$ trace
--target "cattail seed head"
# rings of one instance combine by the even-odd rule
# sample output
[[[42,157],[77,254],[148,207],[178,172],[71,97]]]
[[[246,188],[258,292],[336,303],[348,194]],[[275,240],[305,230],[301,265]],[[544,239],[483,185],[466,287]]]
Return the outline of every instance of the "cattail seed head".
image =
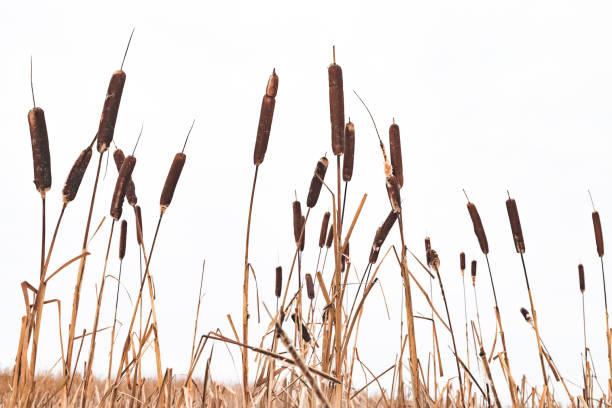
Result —
[[[37,191],[44,195],[51,187],[52,181],[50,155],[48,137],[45,117],[43,109],[35,107],[28,112],[28,118],[33,156],[34,176],[34,183]]]
[[[345,125],[344,108],[343,81],[342,70],[340,66],[334,63],[328,67],[329,92],[330,108],[331,134],[332,148],[334,155],[341,155],[344,151],[344,129]]]
[[[104,103],[103,109],[99,125],[97,141],[97,150],[101,153],[105,152],[108,148],[113,138],[115,126],[117,118],[123,90],[126,78],[126,75],[124,71],[119,70],[114,72],[111,78]]]
[[[425,245],[426,257],[426,261],[428,266],[431,266],[431,246],[430,239],[429,237],[425,237],[424,243]]]
[[[142,221],[141,206],[137,205],[133,208],[135,208],[135,214],[137,241],[138,245],[143,245],[143,237],[142,239],[143,227]]]
[[[346,246],[344,250],[343,255],[341,258],[341,271],[344,272],[346,268],[346,264],[348,263],[350,254],[350,242],[347,242]]]
[[[600,258],[604,256],[604,247],[602,230],[600,218],[598,211],[593,211],[592,215],[592,219],[593,223],[596,242],[597,253]]]
[[[300,245],[300,240],[302,225],[302,218],[301,205],[299,201],[295,200],[292,205],[293,213],[293,224],[294,238],[296,245]]]
[[[514,242],[516,251],[521,254],[525,253],[525,246],[520,220],[516,203],[514,199],[509,198],[506,202],[506,205],[509,219]]]
[[[526,322],[530,323],[531,325],[532,321],[529,311],[526,308],[522,307],[521,306],[520,311],[524,318]]]
[[[468,202],[467,206],[473,225],[474,231],[477,237],[480,247],[482,251],[485,255],[489,253],[488,241],[485,233],[483,225],[476,206],[472,203]]]
[[[460,269],[462,273],[463,274],[465,270],[466,266],[466,261],[465,254],[466,253],[462,252],[460,254]]]
[[[318,200],[322,186],[322,183],[325,177],[326,172],[328,165],[328,160],[326,157],[322,157],[317,163],[313,177],[311,181],[307,198],[307,207],[312,208],[315,206]]]
[[[398,183],[397,178],[393,175],[386,178],[386,184],[387,190],[393,211],[397,213],[401,213],[401,204],[400,187]]]
[[[89,145],[85,150],[82,151],[70,170],[63,189],[63,202],[66,204],[74,200],[75,198],[91,158],[92,154],[92,149]]]
[[[303,341],[307,343],[311,342],[311,337],[305,325],[301,322],[299,318],[296,318],[296,314],[295,313],[291,315],[291,318],[296,325],[298,326],[298,330],[301,331]]]
[[[136,157],[129,155],[124,161],[119,172],[115,186],[115,188],[112,199],[110,214],[115,220],[119,220],[121,216],[123,203],[127,186],[136,163]]]
[[[477,262],[476,260],[472,260],[471,265],[471,272],[472,284],[475,285],[477,268]]]
[[[119,259],[122,260],[124,259],[126,251],[127,226],[127,222],[124,218],[121,223],[120,235],[119,250]]]
[[[585,289],[585,283],[584,268],[582,264],[579,264],[578,266],[579,278],[579,287],[581,292],[584,293]]]
[[[263,162],[267,149],[273,119],[275,104],[275,97],[277,93],[279,80],[274,70],[266,86],[266,93],[263,97],[261,107],[256,140],[254,151],[254,163],[257,167]]]
[[[389,129],[389,142],[391,163],[393,171],[393,173],[396,177],[398,181],[400,188],[403,186],[403,171],[402,156],[399,125],[393,123]]]
[[[437,252],[434,250],[432,248],[429,252],[429,254],[428,258],[430,258],[431,266],[432,267],[436,270],[439,269],[440,265],[440,261]]]
[[[369,264],[374,264],[377,260],[380,250],[389,233],[393,226],[397,218],[397,213],[391,211],[383,223],[382,226],[377,229],[371,251],[369,259]]]
[[[312,276],[309,272],[305,276],[306,287],[307,291],[307,295],[310,300],[313,300],[315,296],[314,288],[314,284]]]
[[[369,258],[369,264],[373,264],[377,261],[380,250],[380,246],[377,245],[377,243],[380,239],[380,235],[382,234],[382,229],[383,228],[379,227],[376,232],[373,245],[372,246]]]
[[[306,229],[305,231],[306,225],[306,220],[304,216],[302,216],[300,227],[300,228],[302,231],[302,238],[299,244],[300,248],[300,251],[304,252],[305,245]]]
[[[137,204],[137,197],[135,191],[135,186],[133,181],[130,177],[126,190],[126,198],[129,205],[134,206]],[[116,149],[113,154],[113,158],[116,165],[118,172],[120,169],[122,164],[125,159],[124,152],[120,149]]]
[[[162,212],[166,210],[169,206],[171,202],[179,179],[186,160],[186,155],[182,153],[177,153],[174,158],[172,163],[163,188],[160,198],[160,207]]]
[[[327,230],[330,218],[330,213],[329,211],[324,214],[322,221],[320,233],[319,244],[319,248],[323,248],[324,244],[325,245]]]
[[[354,125],[350,120],[345,126],[344,137],[344,146],[343,169],[343,181],[347,182],[351,180],[352,178],[354,163],[355,134]]]
[[[334,229],[333,222],[330,226],[325,245],[328,250],[332,245],[333,243],[334,233]]]
[[[280,299],[282,288],[282,268],[283,267],[280,266],[276,267],[275,292],[275,296]]]

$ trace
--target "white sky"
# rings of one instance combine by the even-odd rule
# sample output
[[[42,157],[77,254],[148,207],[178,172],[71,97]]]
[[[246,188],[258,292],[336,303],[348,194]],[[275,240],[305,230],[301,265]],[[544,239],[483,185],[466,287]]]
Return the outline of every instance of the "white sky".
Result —
[[[173,155],[180,149],[191,119],[197,119],[187,150],[187,162],[173,202],[164,219],[153,263],[163,364],[183,375],[188,364],[202,258],[208,261],[199,331],[219,329],[230,335],[226,313],[239,325],[241,317],[244,234],[253,169],[252,156],[261,99],[269,73],[276,67],[280,83],[269,149],[258,180],[252,229],[251,260],[257,272],[261,300],[273,308],[274,267],[279,263],[288,271],[292,253],[291,204],[295,189],[304,201],[316,160],[330,149],[327,71],[333,43],[344,74],[346,115],[355,123],[357,139],[354,181],[350,183],[347,213],[351,217],[363,193],[369,194],[350,246],[356,267],[363,270],[375,230],[388,212],[380,155],[371,121],[351,91],[355,88],[371,107],[385,143],[393,116],[401,128],[406,182],[403,192],[408,247],[421,256],[427,233],[440,256],[443,277],[456,330],[460,333],[464,321],[458,257],[461,250],[479,262],[478,294],[487,345],[491,346],[494,323],[491,290],[461,191],[464,187],[480,210],[491,247],[491,259],[514,376],[542,385],[534,336],[517,310],[529,304],[518,256],[514,251],[505,209],[506,189],[517,199],[527,246],[526,258],[543,338],[564,377],[581,384],[582,321],[576,265],[583,262],[587,276],[587,336],[602,384],[607,376],[602,284],[592,229],[587,189],[592,191],[606,234],[612,201],[608,183],[612,101],[612,59],[609,52],[611,5],[607,2],[536,1],[439,1],[365,4],[316,2],[303,7],[287,2],[132,3],[10,2],[0,3],[0,95],[0,167],[5,195],[0,205],[2,215],[0,313],[0,367],[12,367],[23,308],[20,281],[36,282],[39,264],[40,200],[32,184],[31,151],[26,116],[30,108],[29,57],[33,54],[36,101],[46,111],[54,178],[48,201],[48,231],[54,227],[67,171],[95,132],[111,72],[118,68],[131,27],[137,27],[124,68],[128,75],[114,138],[119,146],[130,151],[142,122],[145,126],[134,174],[148,244],[157,219],[159,194]],[[390,263],[379,272],[393,319],[387,320],[380,291],[375,290],[367,302],[359,337],[359,355],[375,373],[388,368],[398,352],[401,293],[398,269]],[[68,208],[51,265],[56,267],[79,252],[95,169],[95,154],[78,197]],[[77,333],[90,326],[110,223],[106,223],[92,244],[83,290]],[[58,358],[57,312],[53,306],[45,314],[39,367],[51,367]],[[46,298],[61,298],[65,339],[77,266],[73,266],[51,281]],[[320,219],[332,200],[323,194],[309,223],[304,266],[314,270]],[[131,234],[122,277],[133,295],[138,271],[132,212],[125,209]],[[94,225],[107,213],[117,172],[111,162],[94,211]],[[226,349],[216,347],[212,374],[216,380],[239,381]],[[431,347],[430,324],[417,319],[419,355],[424,362]],[[100,334],[95,372],[106,373],[109,333]],[[102,325],[111,324],[115,287],[106,285]],[[441,336],[445,374],[455,375],[448,336]],[[251,320],[251,341],[257,344],[267,322]],[[414,287],[416,312],[430,314],[423,298]],[[493,363],[499,390],[507,401],[498,363]],[[426,287],[428,280],[414,261],[408,264]],[[121,297],[120,319],[127,320],[129,300]],[[118,271],[115,240],[108,272]],[[469,285],[469,315],[474,318],[473,297]],[[255,316],[255,291],[251,292],[251,313]],[[239,350],[231,348],[239,371]],[[555,384],[556,394],[563,399],[563,388]],[[146,363],[153,375],[153,354]],[[435,305],[444,310],[437,291]]]

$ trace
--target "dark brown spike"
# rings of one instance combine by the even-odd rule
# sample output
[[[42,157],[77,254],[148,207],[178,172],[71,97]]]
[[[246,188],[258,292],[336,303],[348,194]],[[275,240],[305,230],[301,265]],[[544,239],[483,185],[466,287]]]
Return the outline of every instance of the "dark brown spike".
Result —
[[[136,157],[129,155],[124,161],[119,172],[115,186],[115,189],[112,198],[110,214],[115,220],[119,220],[121,216],[123,203],[127,186],[136,163]]]
[[[531,323],[532,320],[529,312],[526,308],[522,307],[521,306],[520,311],[524,318],[526,322]]]
[[[82,151],[70,170],[63,189],[63,202],[66,204],[74,200],[76,196],[89,163],[92,156],[92,149],[90,145],[84,150]]]
[[[440,265],[440,261],[439,257],[437,253],[434,249],[430,249],[428,258],[429,256],[431,266],[436,269],[439,269]]]
[[[345,127],[344,136],[344,146],[343,169],[343,181],[349,182],[352,178],[354,163],[355,136],[354,124],[349,120]]]
[[[427,237],[425,239],[426,260],[427,265],[431,267],[432,265],[432,250],[431,246],[430,239],[431,238]]]
[[[593,211],[592,215],[592,219],[593,223],[596,242],[597,253],[600,258],[604,256],[604,244],[603,239],[602,228],[599,214],[597,211]]]
[[[134,206],[137,204],[137,197],[135,191],[135,185],[131,177],[126,188],[126,198],[129,205]],[[123,151],[120,149],[116,149],[113,154],[113,158],[116,165],[118,171],[119,171],[123,162],[125,158]]]
[[[279,266],[276,269],[275,290],[275,296],[280,299],[282,288],[282,268],[283,267]]]
[[[341,67],[333,62],[328,68],[329,93],[330,109],[331,133],[332,148],[334,155],[341,155],[344,151],[344,129],[345,125],[344,108],[343,81],[342,71]]]
[[[305,280],[307,292],[307,295],[310,300],[313,300],[315,296],[314,285],[313,279],[311,274],[308,272],[305,276]]]
[[[267,149],[273,119],[275,104],[275,97],[277,93],[279,80],[274,70],[269,79],[266,90],[266,93],[263,98],[261,106],[260,115],[254,152],[254,163],[257,167],[263,162]]]
[[[296,245],[299,245],[300,241],[301,228],[302,216],[301,206],[300,201],[296,200],[292,203],[293,215],[293,224],[294,238]]]
[[[348,259],[350,255],[350,242],[347,242],[347,243],[344,250],[343,255],[341,258],[341,271],[344,272],[346,268],[346,264],[348,263]]]
[[[398,124],[393,123],[389,129],[389,145],[391,162],[393,170],[393,173],[397,178],[400,188],[403,187],[403,181],[404,183],[403,175],[402,152],[401,148],[400,131]]]
[[[482,251],[485,255],[489,253],[488,241],[486,236],[482,222],[476,207],[472,202],[468,202],[467,207],[473,224],[473,228],[478,240],[480,247]]]
[[[318,200],[322,186],[322,183],[325,177],[326,172],[328,165],[328,159],[325,157],[321,157],[317,163],[313,177],[311,181],[307,198],[307,208],[313,208],[316,204]]]
[[[376,232],[374,240],[369,257],[369,264],[373,264],[376,263],[381,247],[376,243],[380,240],[380,236],[382,235],[382,229],[383,228],[379,227]]]
[[[134,207],[135,209],[135,221],[136,225],[137,243],[142,246],[143,242],[142,236],[143,230],[142,219],[141,208],[138,204]]]
[[[400,187],[398,183],[397,178],[393,175],[389,175],[386,180],[386,184],[387,190],[393,211],[397,213],[401,213],[401,204]]]
[[[119,259],[122,260],[124,259],[126,251],[127,228],[127,222],[124,218],[121,223],[120,235],[119,248]]]
[[[160,198],[160,208],[163,213],[169,206],[171,202],[179,179],[186,160],[186,155],[183,153],[177,153],[174,158],[165,182]]]
[[[35,107],[28,112],[28,118],[33,156],[34,176],[34,183],[37,191],[44,195],[51,187],[52,182],[50,154],[48,136],[45,117],[43,108]]]
[[[377,229],[374,239],[370,254],[369,261],[370,264],[374,264],[377,260],[380,250],[385,241],[397,218],[397,213],[391,210],[389,214],[383,223],[382,226]]]
[[[460,270],[462,271],[462,275],[465,270],[466,266],[466,261],[465,254],[466,253],[462,252],[460,254]]]
[[[506,205],[510,224],[516,251],[521,254],[525,253],[525,245],[521,225],[517,207],[515,199],[510,198],[506,201]]]
[[[476,260],[472,260],[471,265],[471,272],[472,284],[475,285],[476,276],[477,270],[477,262]]]
[[[113,139],[115,127],[126,77],[125,71],[119,70],[114,72],[109,83],[107,92],[99,125],[97,143],[97,148],[98,152],[102,153],[106,151],[110,145]]]
[[[332,246],[333,242],[334,234],[334,229],[333,222],[330,226],[326,241],[325,245],[328,249]]]
[[[325,245],[327,230],[330,218],[330,213],[329,211],[324,214],[322,221],[320,234],[319,243],[319,248],[323,248],[324,244]]]
[[[305,228],[306,224],[306,221],[304,216],[302,216],[300,226],[301,231],[302,229],[302,238],[299,245],[300,247],[300,251],[302,251],[303,253],[305,246],[305,240],[306,232]]]
[[[585,283],[584,268],[582,264],[579,264],[578,266],[579,278],[579,287],[581,292],[584,293],[585,289]]]
[[[300,325],[301,326],[301,330],[302,338],[304,342],[308,343],[311,341],[311,337],[305,325],[298,320],[300,319],[296,319],[296,315],[292,313],[291,318],[296,325]]]

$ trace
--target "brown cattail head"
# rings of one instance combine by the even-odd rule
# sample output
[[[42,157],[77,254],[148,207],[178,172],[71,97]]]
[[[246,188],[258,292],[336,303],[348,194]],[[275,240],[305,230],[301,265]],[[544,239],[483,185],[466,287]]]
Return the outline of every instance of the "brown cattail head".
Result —
[[[604,247],[602,230],[600,218],[598,211],[593,211],[592,216],[593,223],[595,235],[597,251],[599,258],[603,257],[604,253]]]
[[[333,222],[330,226],[325,245],[328,250],[332,245],[333,243],[334,233],[334,229]]]
[[[476,260],[472,260],[471,265],[471,272],[472,284],[475,285],[476,276],[477,268],[477,262]]]
[[[323,248],[324,244],[325,245],[327,230],[330,218],[330,213],[329,211],[324,214],[322,221],[320,234],[319,243],[319,248]]]
[[[111,204],[110,214],[115,220],[119,220],[121,216],[123,203],[127,186],[136,163],[136,157],[129,155],[124,161],[122,165],[116,182]]]
[[[343,255],[341,258],[341,271],[344,272],[346,268],[346,264],[348,263],[350,254],[350,242],[347,242],[346,246],[344,250]]]
[[[488,243],[482,222],[477,209],[474,203],[468,202],[467,206],[473,225],[474,231],[477,237],[480,247],[482,251],[485,255],[489,253]]]
[[[522,307],[521,306],[520,311],[524,318],[526,322],[531,323],[532,323],[532,320],[529,312],[526,308]]]
[[[343,181],[347,182],[351,180],[352,178],[354,163],[355,134],[354,125],[350,120],[345,126],[344,137],[344,146],[343,169]]]
[[[278,299],[281,295],[282,287],[282,268],[283,267],[279,266],[276,269],[275,290],[275,295]]]
[[[391,175],[386,178],[386,184],[387,190],[393,211],[397,213],[401,213],[401,204],[400,187],[396,177],[393,175]]]
[[[464,272],[466,267],[466,261],[465,254],[466,253],[462,252],[460,254],[460,269],[463,275]]]
[[[340,66],[334,63],[328,67],[329,91],[330,108],[331,134],[332,148],[334,155],[341,155],[344,151],[344,126],[345,128],[343,84],[342,70]]]
[[[398,181],[400,188],[403,186],[403,173],[402,154],[400,138],[400,132],[398,124],[393,123],[389,129],[389,139],[390,155],[393,174],[395,175]]]
[[[143,241],[142,234],[143,232],[141,208],[138,204],[134,207],[135,209],[135,219],[136,225],[137,241],[139,245],[143,245]]]
[[[74,200],[75,198],[91,158],[92,154],[92,149],[89,145],[85,150],[82,151],[70,170],[63,189],[63,202],[66,204]]]
[[[291,315],[291,318],[296,325],[298,325],[298,331],[300,331],[302,335],[302,338],[304,342],[308,343],[311,341],[311,337],[305,325],[301,322],[299,318],[296,319],[296,315],[295,313]]]
[[[440,261],[437,253],[435,250],[431,249],[429,252],[429,256],[431,264],[431,268],[432,267],[436,270],[438,270],[440,266]]]
[[[305,231],[306,225],[306,220],[304,216],[302,216],[301,220],[300,229],[302,230],[302,234],[301,240],[299,244],[300,248],[300,251],[304,251],[305,246],[305,242],[306,230]]]
[[[431,266],[431,246],[430,239],[429,237],[425,237],[424,244],[425,242],[426,259],[427,265],[430,266]]]
[[[315,296],[314,288],[314,284],[312,276],[309,272],[305,276],[305,280],[307,292],[307,295],[310,300],[313,300]]]
[[[311,181],[307,198],[307,207],[312,208],[315,206],[318,200],[322,186],[322,183],[325,177],[326,172],[328,165],[328,160],[326,157],[322,157],[317,163],[313,177]]]
[[[130,177],[126,190],[126,198],[129,205],[134,206],[137,204],[137,197],[135,191],[135,186],[133,181]],[[118,171],[119,171],[123,162],[125,158],[123,151],[117,148],[113,154],[113,158],[115,162]]]
[[[514,199],[509,198],[506,202],[506,205],[509,219],[514,242],[516,251],[521,254],[525,253],[525,247],[520,220],[516,203]]]
[[[382,229],[383,228],[379,227],[376,232],[375,235],[369,258],[369,264],[373,264],[376,263],[381,247],[376,243],[380,240],[380,236],[382,235]]]
[[[111,78],[107,92],[99,125],[97,141],[97,150],[101,153],[105,152],[108,148],[113,138],[115,126],[117,118],[123,90],[126,78],[125,72],[121,70],[114,72]]]
[[[44,195],[51,187],[52,181],[50,155],[48,137],[44,111],[40,107],[35,107],[28,112],[28,118],[33,156],[34,174],[34,183],[37,191]]]
[[[127,226],[127,222],[124,218],[121,223],[120,235],[119,250],[119,259],[122,260],[124,259],[126,251]]]
[[[298,245],[300,244],[300,240],[302,225],[302,218],[301,205],[299,201],[295,200],[292,205],[293,213],[293,223],[294,239],[296,244]]]
[[[182,153],[177,153],[174,158],[170,169],[168,174],[160,197],[160,203],[161,211],[164,212],[169,206],[171,202],[179,179],[186,160],[186,155]]]
[[[579,278],[579,287],[581,292],[584,293],[585,289],[585,283],[584,268],[582,264],[579,264],[578,266]]]
[[[369,259],[369,264],[374,264],[377,260],[380,250],[389,233],[393,226],[397,218],[397,213],[391,211],[383,223],[382,226],[377,229],[371,251]]]
[[[275,104],[275,97],[277,93],[279,80],[274,70],[266,86],[266,93],[263,98],[261,106],[260,115],[255,146],[254,153],[254,164],[257,166],[263,162],[267,148],[273,119]]]

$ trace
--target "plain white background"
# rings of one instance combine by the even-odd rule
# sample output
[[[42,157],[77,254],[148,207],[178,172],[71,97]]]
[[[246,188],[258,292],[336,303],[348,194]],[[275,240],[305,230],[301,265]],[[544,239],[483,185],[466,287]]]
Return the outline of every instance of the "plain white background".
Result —
[[[408,247],[422,257],[424,236],[429,235],[441,259],[441,269],[460,348],[464,354],[462,289],[458,261],[460,250],[479,262],[477,288],[485,340],[490,348],[495,327],[490,286],[461,192],[464,187],[481,212],[491,249],[491,260],[514,377],[542,387],[535,338],[518,311],[529,303],[518,255],[514,251],[504,203],[507,188],[517,200],[527,246],[526,256],[542,337],[575,395],[581,382],[582,316],[576,264],[583,262],[587,277],[586,308],[588,340],[601,384],[608,378],[601,272],[595,249],[587,189],[591,189],[601,215],[607,244],[612,202],[609,186],[612,76],[612,60],[609,50],[611,6],[607,2],[537,1],[490,2],[482,1],[297,3],[293,2],[226,2],[1,3],[0,8],[0,95],[0,172],[2,176],[0,278],[0,367],[12,368],[24,304],[19,285],[24,279],[36,284],[39,263],[40,199],[32,184],[31,151],[26,116],[30,108],[29,59],[33,54],[36,101],[46,111],[54,180],[48,199],[48,230],[53,229],[61,203],[61,188],[71,164],[96,132],[109,77],[119,66],[131,28],[137,27],[124,68],[127,78],[114,139],[121,148],[130,151],[142,123],[144,127],[134,178],[143,213],[148,246],[159,213],[158,198],[173,155],[180,149],[192,118],[197,120],[186,151],[188,159],[172,205],[165,216],[151,268],[157,287],[157,305],[163,364],[180,376],[187,370],[202,259],[207,259],[199,332],[220,329],[229,336],[228,313],[238,325],[241,319],[244,236],[253,166],[252,155],[261,100],[269,74],[276,67],[280,82],[270,144],[258,181],[252,228],[251,260],[257,273],[261,301],[273,309],[274,266],[289,268],[293,247],[291,208],[295,190],[303,201],[317,160],[324,154],[331,155],[327,75],[333,43],[344,74],[346,115],[356,124],[355,180],[350,183],[347,213],[351,218],[364,192],[369,195],[350,244],[354,265],[362,272],[375,230],[388,212],[382,163],[372,123],[351,90],[357,90],[372,110],[385,143],[392,118],[401,126],[405,179],[403,202]],[[391,261],[379,271],[392,318],[388,321],[379,289],[367,301],[358,343],[360,358],[377,374],[392,364],[399,353],[401,289],[398,269]],[[53,268],[79,253],[97,160],[95,153],[76,201],[68,207],[51,264]],[[90,328],[110,224],[106,222],[92,243],[84,283],[77,332]],[[39,368],[51,368],[60,357],[56,308],[45,311]],[[62,272],[50,285],[46,297],[62,299],[62,328],[65,339],[76,272],[75,265]],[[240,359],[238,351],[216,346],[211,375],[218,381],[239,382]],[[323,195],[308,224],[304,268],[315,270],[320,217],[332,204],[329,196]],[[123,280],[133,297],[138,279],[138,261],[132,212],[125,206],[130,229],[128,253],[123,266]],[[116,173],[112,161],[100,186],[93,224],[108,214]],[[419,357],[424,363],[431,348],[431,324],[417,319]],[[99,334],[95,373],[106,374],[109,332]],[[254,289],[251,293],[251,343],[257,343],[267,324],[265,312],[257,325]],[[106,285],[101,326],[111,325],[115,286]],[[441,336],[445,376],[456,375],[448,335]],[[126,321],[131,309],[125,292],[120,299],[120,320]],[[431,313],[414,286],[416,314]],[[501,394],[508,401],[498,363],[492,364]],[[427,277],[413,259],[408,264],[426,288]],[[115,239],[108,273],[118,273]],[[472,290],[468,284],[468,314],[475,319]],[[147,372],[154,374],[153,354],[147,356]],[[434,288],[435,304],[443,311],[439,292]],[[560,384],[554,384],[558,398],[565,398]],[[396,230],[388,242],[400,242]]]

